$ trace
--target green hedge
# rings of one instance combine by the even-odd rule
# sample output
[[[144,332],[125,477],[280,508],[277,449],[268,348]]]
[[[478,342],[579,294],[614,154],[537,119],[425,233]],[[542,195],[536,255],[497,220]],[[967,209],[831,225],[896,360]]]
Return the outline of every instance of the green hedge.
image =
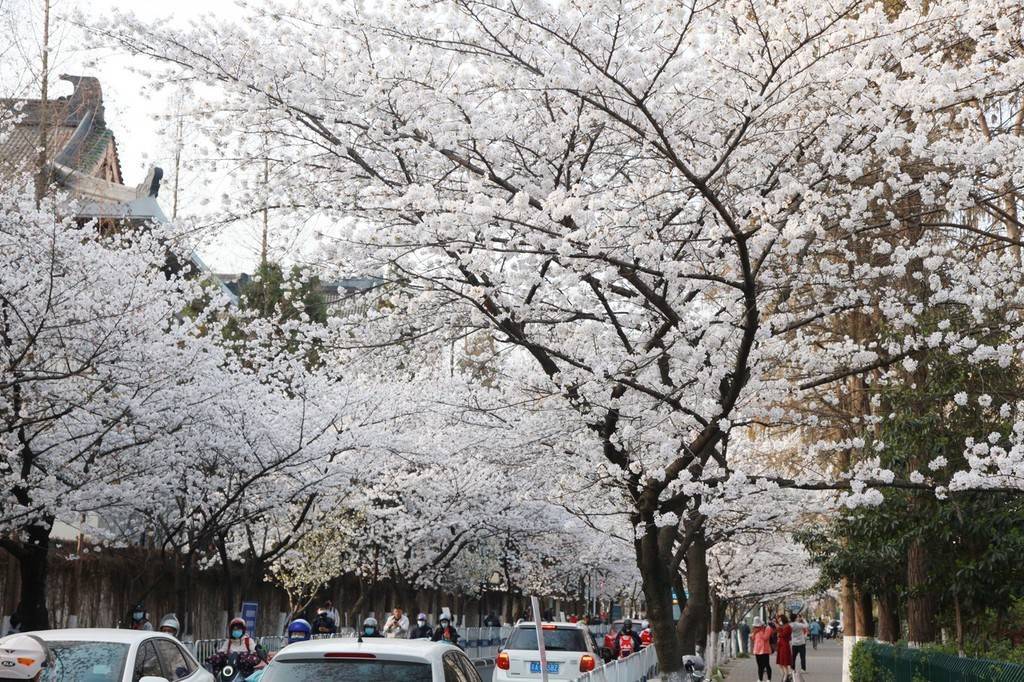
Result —
[[[863,640],[856,643],[851,658],[851,677],[853,682],[1024,682],[1024,665],[980,659],[961,658],[932,650],[911,649],[883,644],[870,640]]]

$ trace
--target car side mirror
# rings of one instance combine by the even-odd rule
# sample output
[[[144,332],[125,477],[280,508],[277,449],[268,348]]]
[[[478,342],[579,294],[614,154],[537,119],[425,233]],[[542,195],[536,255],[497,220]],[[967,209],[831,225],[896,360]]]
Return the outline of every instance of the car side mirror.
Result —
[[[155,676],[145,676],[140,679],[139,682],[170,682],[166,678]]]

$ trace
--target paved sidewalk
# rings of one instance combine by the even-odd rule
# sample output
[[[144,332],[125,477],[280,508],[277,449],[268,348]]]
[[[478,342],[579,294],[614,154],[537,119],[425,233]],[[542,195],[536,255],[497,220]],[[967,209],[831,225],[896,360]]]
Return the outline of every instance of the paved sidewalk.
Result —
[[[807,673],[801,673],[802,682],[842,682],[842,640],[830,640],[821,644],[817,650],[808,646],[807,665]],[[757,682],[757,668],[755,660],[752,656],[748,659],[735,659],[726,666],[725,670],[727,682]],[[772,655],[772,682],[782,682],[781,670],[775,664]]]

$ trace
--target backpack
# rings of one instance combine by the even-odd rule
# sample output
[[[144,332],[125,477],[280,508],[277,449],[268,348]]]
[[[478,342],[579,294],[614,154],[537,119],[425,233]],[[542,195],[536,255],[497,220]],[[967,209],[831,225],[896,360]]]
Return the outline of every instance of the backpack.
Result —
[[[623,633],[619,635],[619,644],[620,658],[624,658],[630,655],[634,652],[634,647],[635,643],[632,635]]]

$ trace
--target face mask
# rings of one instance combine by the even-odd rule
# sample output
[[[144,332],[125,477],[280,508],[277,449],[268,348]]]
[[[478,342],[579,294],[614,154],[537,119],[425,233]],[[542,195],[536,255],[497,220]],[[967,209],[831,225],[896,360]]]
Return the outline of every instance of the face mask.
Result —
[[[144,612],[140,612],[138,611],[133,613],[133,618],[136,620],[142,620],[144,617]]]
[[[241,630],[235,629],[231,631],[231,636],[235,639],[239,639],[243,636],[244,632],[243,630]]]
[[[364,630],[364,634],[371,636],[374,634],[374,628],[372,627],[365,627]]]
[[[440,623],[442,628],[446,628],[449,627],[449,621],[441,621]]]
[[[422,626],[426,625],[426,620],[422,619],[421,619],[417,621],[420,626]]]

